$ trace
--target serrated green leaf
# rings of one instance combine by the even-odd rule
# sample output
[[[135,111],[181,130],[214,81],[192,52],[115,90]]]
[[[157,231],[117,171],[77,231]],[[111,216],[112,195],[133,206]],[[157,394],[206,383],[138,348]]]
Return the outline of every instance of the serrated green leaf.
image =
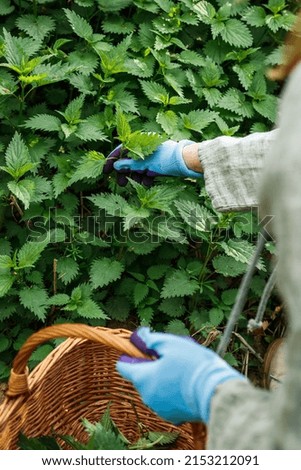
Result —
[[[161,432],[148,431],[147,436],[148,440],[153,443],[156,443],[156,445],[164,446],[172,444],[176,441],[179,436],[180,433],[176,432],[171,432],[165,431],[167,432],[159,431]]]
[[[246,11],[243,16],[243,18],[250,26],[261,27],[265,25],[265,21],[266,15],[264,8],[259,6],[250,6]]]
[[[107,319],[108,317],[95,301],[89,298],[88,297],[82,304],[77,306],[77,312],[80,317],[91,319]]]
[[[121,217],[121,216],[125,216],[131,211],[131,207],[126,200],[121,196],[117,194],[104,194],[92,196],[87,198],[97,207],[105,210],[108,214]]]
[[[148,275],[150,279],[155,280],[161,279],[166,273],[169,268],[169,266],[167,265],[153,265],[147,269],[147,275]]]
[[[55,294],[47,300],[47,305],[51,305],[62,306],[67,304],[70,298],[69,295],[65,294]]]
[[[82,180],[86,178],[90,179],[94,179],[98,177],[102,174],[103,167],[105,163],[105,157],[101,153],[91,150],[82,157],[76,169],[69,182],[69,184],[73,184],[75,182]]]
[[[243,117],[251,118],[254,114],[253,107],[251,103],[247,101],[245,96],[239,89],[230,88],[226,93],[221,99],[218,104],[218,106],[231,111]]]
[[[70,178],[66,175],[62,173],[58,173],[53,176],[52,182],[54,193],[55,198],[56,198],[69,186],[69,182]]]
[[[111,319],[114,319],[119,321],[123,321],[127,320],[129,314],[131,309],[132,308],[130,303],[126,296],[116,295],[116,296],[109,298],[105,305],[105,310]]]
[[[146,132],[136,131],[131,133],[123,143],[125,147],[129,150],[129,156],[134,159],[139,158],[143,158],[153,153],[164,140],[165,140],[164,136],[159,135],[154,132]]]
[[[256,247],[246,240],[239,240],[231,239],[227,242],[221,242],[220,245],[223,249],[227,255],[232,257],[236,260],[240,262],[248,264],[251,260]],[[259,260],[257,264],[258,269],[265,269],[265,267],[262,261],[263,260]]]
[[[222,321],[224,317],[224,311],[219,308],[218,308],[214,307],[216,308],[211,308],[209,311],[209,320],[212,325],[216,327],[221,324]]]
[[[145,299],[149,292],[149,287],[145,284],[140,283],[136,283],[133,293],[134,304],[136,308],[144,299]]]
[[[31,37],[40,41],[42,41],[49,33],[55,29],[55,24],[54,19],[50,17],[45,15],[41,16],[35,16],[30,14],[26,14],[21,16],[17,18],[16,24],[20,30],[24,31]]]
[[[153,308],[149,307],[145,307],[141,308],[138,308],[137,313],[141,323],[141,326],[149,326],[153,320],[154,312]]]
[[[59,274],[58,279],[62,281],[65,285],[69,284],[72,280],[74,280],[78,273],[79,269],[78,262],[71,258],[64,258],[62,257],[58,259],[57,268],[57,273]]]
[[[41,242],[28,242],[23,245],[19,250],[17,254],[18,269],[22,269],[30,267],[33,267],[40,257],[47,245],[47,242]]]
[[[216,10],[212,4],[206,1],[200,1],[194,5],[193,4],[193,8],[199,18],[203,23],[207,24],[211,24],[212,21],[216,14]]]
[[[127,140],[131,133],[131,128],[129,123],[125,115],[118,106],[116,116],[116,123],[118,136],[121,142],[123,142]]]
[[[25,122],[24,127],[35,130],[40,130],[50,132],[58,132],[61,128],[61,123],[60,119],[52,115],[46,114],[38,114],[30,118]]]
[[[37,348],[32,354],[30,358],[30,363],[34,362],[32,361],[40,362],[48,356],[53,350],[54,349],[52,345],[46,344],[47,345],[42,345]]]
[[[230,306],[234,305],[237,295],[238,289],[228,289],[224,291],[223,290],[221,298],[224,304]]]
[[[8,172],[17,180],[27,172],[33,169],[36,166],[31,161],[28,149],[23,140],[20,134],[16,132],[13,137],[8,146],[6,151],[5,156],[6,167],[2,167],[0,168]]]
[[[169,322],[165,329],[165,331],[166,333],[178,335],[183,336],[189,336],[189,330],[188,330],[183,322],[179,320],[173,320]]]
[[[132,2],[132,0],[114,0],[114,2],[107,2],[107,0],[97,0],[98,8],[103,12],[116,12],[121,10],[129,6]]]
[[[182,298],[178,298],[174,297],[173,298],[169,298],[162,300],[162,301],[159,305],[158,309],[170,317],[182,317],[184,314],[186,309]]]
[[[14,266],[13,260],[12,260],[10,256],[6,255],[0,255],[0,270],[8,270]]]
[[[209,126],[209,124],[215,120],[216,114],[213,112],[209,110],[195,110],[191,111],[187,114],[180,113],[184,127],[201,133],[202,130],[208,126]]]
[[[107,258],[103,258],[101,259],[95,260],[92,264],[90,271],[90,278],[92,285],[94,289],[105,286],[115,281],[120,278],[124,270],[124,266],[121,262]]]
[[[11,343],[11,341],[7,337],[2,334],[0,334],[0,353],[2,353],[8,349]]]
[[[0,297],[1,297],[5,296],[12,286],[14,282],[15,278],[14,276],[8,273],[4,274],[0,273]]]
[[[148,56],[148,57],[143,58],[143,60],[139,58],[131,59],[127,59],[125,63],[125,66],[128,73],[138,77],[141,78],[148,78],[152,77],[154,69],[155,64],[155,60],[152,56]]]
[[[194,279],[190,279],[189,275],[185,271],[179,270],[175,270],[166,277],[163,288],[161,292],[161,297],[164,299],[174,297],[178,297],[189,296],[193,294],[198,290],[199,286],[198,282]]]
[[[219,255],[215,257],[214,257],[212,261],[213,266],[216,272],[226,277],[236,277],[242,274],[246,271],[247,267],[247,264],[241,262],[236,260],[230,256],[224,255]]]
[[[140,82],[142,89],[144,93],[151,102],[158,103],[166,105],[169,101],[169,95],[165,87],[162,85],[158,83],[151,81],[146,81],[140,80]]]
[[[212,226],[216,224],[216,219],[212,213],[205,207],[191,201],[182,201],[180,200],[175,203],[177,209],[180,215],[186,223],[195,230],[199,232],[208,232]]]
[[[21,304],[25,307],[29,309],[35,316],[41,320],[45,319],[47,308],[47,300],[48,298],[47,291],[36,286],[32,286],[34,287],[21,289],[19,292],[19,296]]]
[[[93,30],[89,23],[83,18],[75,12],[71,10],[64,8],[63,8],[71,27],[77,36],[78,36],[88,41],[92,41],[93,37]]]
[[[240,82],[245,89],[248,90],[252,83],[253,78],[254,74],[256,71],[256,65],[251,63],[248,63],[244,64],[234,64],[233,69],[237,74]]]
[[[265,117],[270,121],[274,123],[277,115],[278,103],[277,97],[270,95],[266,95],[266,97],[259,101],[253,101],[253,106],[256,111],[261,115]]]
[[[214,39],[220,35],[225,42],[236,47],[251,47],[253,42],[253,38],[247,26],[239,20],[231,18],[223,22],[216,20],[212,25],[212,34]]]
[[[5,42],[4,43],[4,56],[8,63],[12,69],[21,73],[28,64],[28,60],[39,50],[41,46],[41,42],[30,38],[17,37],[13,36],[4,27],[3,32]]]
[[[10,0],[2,0],[0,7],[0,15],[3,16],[8,15],[14,11],[15,7],[12,5]]]

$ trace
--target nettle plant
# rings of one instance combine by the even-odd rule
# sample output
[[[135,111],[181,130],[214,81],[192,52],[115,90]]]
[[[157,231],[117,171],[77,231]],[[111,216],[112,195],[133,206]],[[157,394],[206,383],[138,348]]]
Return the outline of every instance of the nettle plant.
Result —
[[[103,174],[104,158],[121,142],[133,158],[144,158],[166,139],[201,141],[221,135],[241,136],[249,132],[271,130],[275,121],[279,85],[268,81],[265,74],[267,68],[279,63],[284,35],[293,23],[297,2],[276,0],[262,2],[232,1],[117,0],[112,2],[101,0],[2,0],[0,7],[0,169],[1,173],[0,240],[0,378],[7,376],[12,357],[29,334],[45,325],[60,322],[85,322],[93,325],[122,324],[132,329],[142,324],[173,333],[192,334],[204,339],[213,328],[223,327],[235,298],[239,281],[253,252],[258,229],[256,212],[219,214],[213,210],[202,181],[158,177],[150,189],[130,179],[126,187],[118,186],[115,173]],[[268,250],[258,265],[245,315],[254,312],[269,269]],[[32,358],[32,365],[52,348],[52,344],[41,347]]]

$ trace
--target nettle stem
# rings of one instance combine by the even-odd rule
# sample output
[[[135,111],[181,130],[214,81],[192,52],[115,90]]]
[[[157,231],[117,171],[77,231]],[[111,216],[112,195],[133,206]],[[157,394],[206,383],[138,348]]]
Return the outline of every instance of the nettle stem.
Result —
[[[37,0],[33,0],[33,14],[36,18],[38,14]]]

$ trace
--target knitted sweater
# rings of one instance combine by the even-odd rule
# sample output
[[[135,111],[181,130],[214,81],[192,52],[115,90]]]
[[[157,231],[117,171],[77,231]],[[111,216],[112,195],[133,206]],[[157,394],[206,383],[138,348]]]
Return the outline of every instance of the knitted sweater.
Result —
[[[246,209],[258,205],[261,218],[268,216],[271,221],[271,231],[277,243],[278,271],[278,289],[287,307],[290,324],[286,342],[287,372],[282,385],[272,392],[260,389],[247,382],[230,381],[218,387],[212,400],[210,420],[208,424],[208,449],[301,449],[301,276],[301,151],[300,147],[301,125],[301,63],[293,71],[284,88],[280,101],[277,130],[264,133],[256,133],[243,138],[222,137],[199,144],[199,156],[203,166],[206,187],[216,209],[221,211]]]

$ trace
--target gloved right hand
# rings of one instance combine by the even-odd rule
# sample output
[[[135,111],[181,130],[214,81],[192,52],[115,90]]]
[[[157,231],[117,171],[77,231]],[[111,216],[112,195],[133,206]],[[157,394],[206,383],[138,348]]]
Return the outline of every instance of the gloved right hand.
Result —
[[[143,327],[132,334],[131,341],[146,354],[156,357],[158,359],[146,361],[122,355],[117,363],[117,369],[122,376],[131,381],[138,391],[145,404],[164,419],[176,424],[180,424],[184,422],[202,421],[207,424],[210,415],[211,401],[217,386],[230,380],[248,380],[235,370],[213,351],[196,343],[192,338],[162,333],[151,332],[149,328]]]
[[[153,178],[157,176],[174,176],[196,178],[200,178],[204,174],[191,170],[186,165],[182,153],[185,146],[195,142],[187,140],[182,140],[178,142],[171,140],[167,140],[162,144],[150,155],[142,159],[136,160],[128,158],[120,158],[122,147],[121,145],[114,149],[107,158],[107,162],[104,168],[104,173],[108,173],[114,169],[124,178],[118,178],[119,184],[123,186],[127,183],[126,175],[145,185],[151,185]]]

